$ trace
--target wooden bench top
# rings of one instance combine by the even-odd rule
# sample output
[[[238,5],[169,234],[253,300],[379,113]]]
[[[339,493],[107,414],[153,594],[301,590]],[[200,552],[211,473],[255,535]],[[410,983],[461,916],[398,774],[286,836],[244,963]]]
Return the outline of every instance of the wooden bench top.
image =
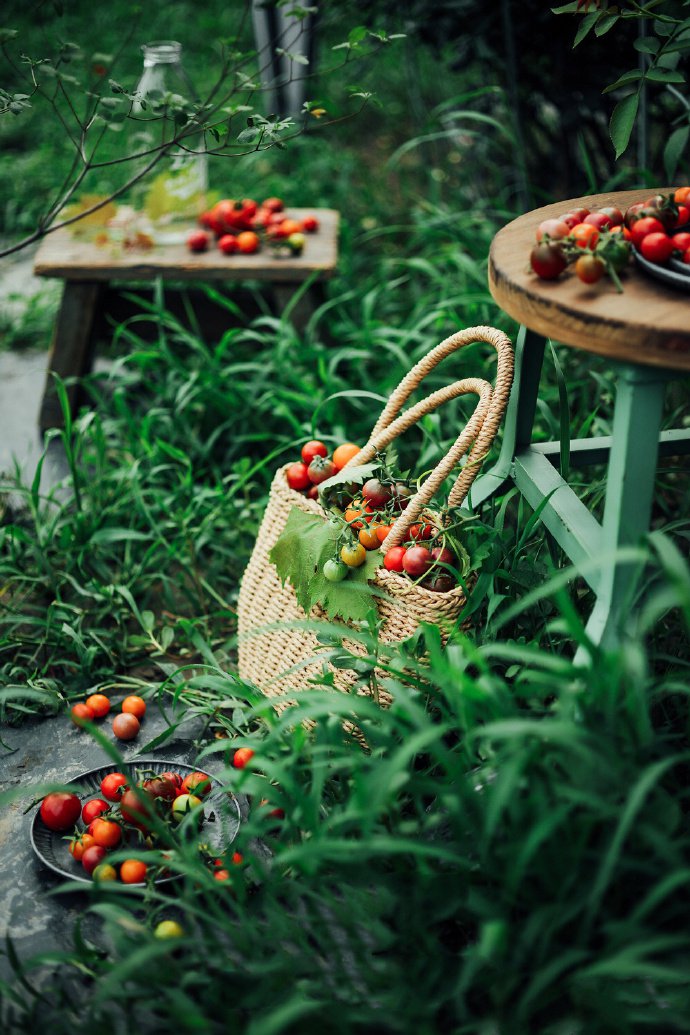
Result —
[[[489,259],[489,286],[496,303],[520,324],[556,341],[613,359],[676,370],[690,371],[690,294],[666,286],[633,264],[622,277],[624,291],[619,294],[608,276],[593,285],[584,285],[569,267],[556,281],[541,280],[530,269],[529,258],[538,224],[580,206],[593,210],[613,204],[624,211],[627,207],[656,193],[655,189],[609,193],[558,202],[520,216],[500,230],[492,242]],[[673,188],[660,188],[665,194]]]
[[[67,227],[48,234],[44,239],[35,258],[34,273],[39,276],[79,281],[149,280],[158,277],[168,281],[195,280],[228,280],[251,279],[267,281],[296,283],[305,281],[315,273],[321,279],[330,278],[336,270],[339,215],[337,210],[290,208],[286,215],[299,219],[309,214],[315,215],[319,222],[318,232],[307,235],[303,253],[298,256],[277,256],[267,247],[252,255],[235,254],[227,257],[215,247],[204,253],[191,253],[184,244],[160,246],[148,250],[123,251],[110,244],[100,245],[78,238]]]

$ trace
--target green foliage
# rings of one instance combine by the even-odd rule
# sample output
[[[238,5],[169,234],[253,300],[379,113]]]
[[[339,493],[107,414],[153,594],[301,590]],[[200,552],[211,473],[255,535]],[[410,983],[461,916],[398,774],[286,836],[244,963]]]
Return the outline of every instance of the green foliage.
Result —
[[[292,507],[285,527],[269,556],[275,565],[282,582],[290,581],[302,610],[308,615],[316,604],[320,604],[330,619],[340,617],[350,621],[363,621],[374,604],[367,584],[373,580],[381,562],[379,551],[368,551],[364,562],[360,567],[351,569],[343,582],[331,582],[323,575],[323,566],[326,560],[338,556],[338,547],[342,540],[342,524],[337,521],[333,522]]]

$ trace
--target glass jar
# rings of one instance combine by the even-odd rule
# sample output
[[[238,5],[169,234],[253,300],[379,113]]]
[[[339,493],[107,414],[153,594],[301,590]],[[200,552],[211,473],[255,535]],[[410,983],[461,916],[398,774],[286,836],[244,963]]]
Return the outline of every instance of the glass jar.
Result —
[[[183,243],[197,217],[205,209],[207,184],[207,156],[204,152],[204,140],[202,131],[184,136],[183,147],[173,147],[143,182],[143,189],[136,200],[150,220],[155,242],[159,244]],[[189,111],[195,98],[194,91],[181,62],[182,45],[175,41],[157,41],[143,45],[144,69],[136,89],[137,99],[133,105],[132,114],[139,124],[165,117],[169,119],[168,139],[184,128],[184,123],[175,122],[174,112]],[[139,151],[156,146],[161,139],[157,124],[153,131],[137,132],[136,146]]]

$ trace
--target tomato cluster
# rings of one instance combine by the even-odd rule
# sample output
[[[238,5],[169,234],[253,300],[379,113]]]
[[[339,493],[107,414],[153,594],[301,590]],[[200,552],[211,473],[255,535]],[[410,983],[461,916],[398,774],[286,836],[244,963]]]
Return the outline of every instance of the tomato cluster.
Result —
[[[354,486],[339,486],[331,493],[321,494],[322,501],[340,527],[334,555],[323,563],[323,576],[330,582],[342,582],[353,569],[361,567],[365,563],[368,552],[381,549],[395,522],[408,505],[413,493],[412,486],[388,468],[383,458],[379,458],[376,474],[365,481],[361,488]],[[389,548],[383,557],[383,565],[387,570],[400,573],[436,592],[445,592],[456,586],[456,577],[450,569],[457,567],[457,557],[446,543],[446,532],[435,515],[424,511],[418,521],[410,527],[405,544]],[[359,447],[351,443],[340,445],[329,459],[326,445],[313,439],[302,447],[302,462],[289,465],[286,472],[288,485],[314,499],[319,498],[319,485],[343,468],[359,451]]]
[[[312,214],[299,220],[289,217],[281,198],[271,197],[258,204],[254,199],[222,199],[199,216],[199,223],[203,229],[192,231],[187,240],[187,246],[191,252],[204,252],[208,250],[214,237],[221,252],[226,255],[238,253],[251,254],[259,251],[265,241],[277,253],[300,255],[305,246],[305,234],[314,233],[319,229],[318,219]]]
[[[127,741],[135,738],[139,733],[146,711],[146,704],[143,698],[138,695],[129,695],[121,702],[121,712],[113,718],[112,726],[113,732],[119,740]],[[79,702],[73,705],[70,710],[71,718],[75,725],[82,727],[87,722],[92,722],[97,719],[103,718],[109,713],[111,706],[111,701],[106,695],[98,693],[88,696],[84,702]]]
[[[187,815],[192,814],[198,831],[202,829],[205,819],[204,802],[212,788],[211,776],[198,770],[183,775],[173,769],[160,773],[142,770],[133,786],[125,773],[114,771],[105,775],[99,784],[100,796],[90,796],[83,802],[76,793],[52,792],[42,800],[39,813],[42,822],[52,831],[71,835],[66,849],[93,879],[101,882],[118,881],[124,884],[141,884],[166,874],[158,853],[155,862],[148,863],[139,856],[149,851],[164,851],[174,848],[173,832]],[[227,851],[228,859],[216,856],[207,844],[199,843],[199,853],[215,879],[220,881],[229,880],[228,865],[239,866],[244,862],[238,851]],[[256,754],[250,747],[239,747],[233,753],[232,764],[235,769],[244,769]],[[267,799],[260,799],[259,805],[271,821],[283,820],[285,814],[282,808],[272,806]],[[139,855],[114,864],[108,854],[117,850],[121,855],[130,846]]]
[[[633,246],[649,261],[663,263],[676,252],[685,263],[690,263],[690,234],[681,231],[690,221],[690,187],[680,187],[669,195],[659,194],[629,207],[624,213],[613,205],[594,211],[580,208],[543,221],[537,228],[535,245],[530,254],[530,267],[541,279],[556,280],[571,263],[579,280],[587,284],[597,283],[606,273],[613,279],[618,289],[622,291],[619,276],[627,267]]]

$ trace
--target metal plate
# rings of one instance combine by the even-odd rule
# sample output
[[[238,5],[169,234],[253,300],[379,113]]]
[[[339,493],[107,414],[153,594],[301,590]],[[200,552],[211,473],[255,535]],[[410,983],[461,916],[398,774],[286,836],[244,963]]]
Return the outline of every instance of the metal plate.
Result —
[[[131,773],[136,780],[140,774],[155,775],[168,771],[176,771],[183,776],[196,771],[205,773],[212,780],[212,791],[203,801],[204,815],[204,839],[218,855],[222,854],[236,837],[240,824],[240,806],[232,792],[221,790],[213,775],[182,763],[155,759],[138,759],[120,767],[115,764],[105,765],[81,774],[64,786],[73,788],[84,804],[89,798],[101,796],[100,785],[103,778],[110,773],[123,771]],[[40,818],[40,805],[34,814],[30,830],[30,837],[33,850],[44,865],[56,873],[66,878],[90,884],[92,880],[80,864],[73,859],[68,849],[69,834],[49,830]],[[165,883],[176,879],[177,874],[156,878],[155,884]],[[77,824],[78,829],[85,829],[80,819]]]
[[[690,293],[690,266],[675,259],[670,259],[668,265],[660,265],[651,262],[633,248],[634,259],[644,272],[673,288]]]

